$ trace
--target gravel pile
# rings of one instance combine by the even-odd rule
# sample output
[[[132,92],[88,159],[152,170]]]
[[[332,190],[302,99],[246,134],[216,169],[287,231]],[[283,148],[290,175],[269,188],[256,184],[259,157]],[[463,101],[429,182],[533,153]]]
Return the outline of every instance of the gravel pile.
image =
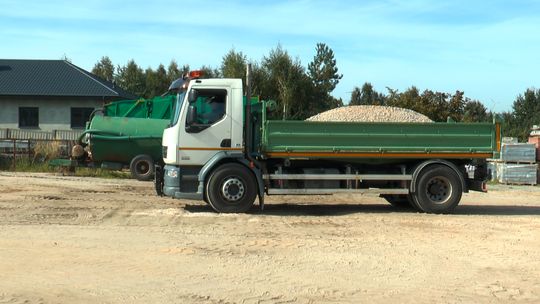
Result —
[[[394,107],[385,106],[363,105],[358,105],[354,106],[349,106],[337,108],[317,114],[305,120],[310,121],[335,121],[358,122],[414,122],[419,123],[434,122],[426,116],[412,110]]]

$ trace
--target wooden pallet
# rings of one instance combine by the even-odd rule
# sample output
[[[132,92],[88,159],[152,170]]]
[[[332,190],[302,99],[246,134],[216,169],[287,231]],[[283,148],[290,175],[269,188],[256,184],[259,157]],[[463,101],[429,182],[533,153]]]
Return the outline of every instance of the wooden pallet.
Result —
[[[506,161],[499,159],[489,159],[487,160],[488,162],[497,163],[516,164],[523,164],[532,165],[538,163],[535,161]]]
[[[518,183],[512,182],[514,183],[504,182],[498,182],[501,184],[512,186],[535,186],[538,184],[536,183]]]

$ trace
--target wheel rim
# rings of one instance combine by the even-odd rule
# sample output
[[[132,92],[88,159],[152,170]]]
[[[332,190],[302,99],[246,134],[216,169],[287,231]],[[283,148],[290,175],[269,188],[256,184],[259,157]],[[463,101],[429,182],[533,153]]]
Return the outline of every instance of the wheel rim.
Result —
[[[452,194],[453,189],[449,179],[443,176],[437,176],[430,179],[427,184],[426,190],[426,194],[430,201],[435,204],[443,204],[447,202],[450,198]]]
[[[245,191],[245,187],[243,182],[238,178],[234,177],[230,177],[225,180],[221,188],[221,194],[223,198],[230,202],[236,202],[240,200],[244,195]]]
[[[136,167],[137,173],[141,174],[145,174],[149,172],[150,167],[147,162],[142,161],[142,162],[137,163]]]

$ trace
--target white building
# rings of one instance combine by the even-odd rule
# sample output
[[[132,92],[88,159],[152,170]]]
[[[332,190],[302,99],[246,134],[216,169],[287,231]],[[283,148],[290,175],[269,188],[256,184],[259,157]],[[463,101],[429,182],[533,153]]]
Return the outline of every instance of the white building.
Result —
[[[65,60],[14,60],[0,59],[0,129],[23,129],[44,131],[61,130],[79,130],[84,128],[90,114],[94,109],[112,101],[126,99],[136,99],[136,96],[123,90],[112,83],[101,79],[95,75],[80,68]]]

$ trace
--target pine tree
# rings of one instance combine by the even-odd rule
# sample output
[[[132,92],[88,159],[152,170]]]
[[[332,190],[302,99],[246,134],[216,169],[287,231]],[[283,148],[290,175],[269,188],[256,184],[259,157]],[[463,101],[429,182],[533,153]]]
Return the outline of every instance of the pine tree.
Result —
[[[338,73],[337,65],[333,50],[330,47],[323,43],[318,43],[316,47],[316,54],[312,62],[308,64],[308,74],[314,83],[315,87],[326,93],[330,94],[335,88],[344,75]]]
[[[103,56],[94,66],[91,72],[96,75],[105,80],[109,81],[113,81],[114,74],[115,70],[114,66],[111,60],[108,56]]]
[[[136,95],[141,96],[145,95],[145,85],[146,79],[143,70],[137,65],[132,58],[125,66],[118,66],[117,70],[118,72],[115,78],[116,82],[120,86],[126,90]]]

